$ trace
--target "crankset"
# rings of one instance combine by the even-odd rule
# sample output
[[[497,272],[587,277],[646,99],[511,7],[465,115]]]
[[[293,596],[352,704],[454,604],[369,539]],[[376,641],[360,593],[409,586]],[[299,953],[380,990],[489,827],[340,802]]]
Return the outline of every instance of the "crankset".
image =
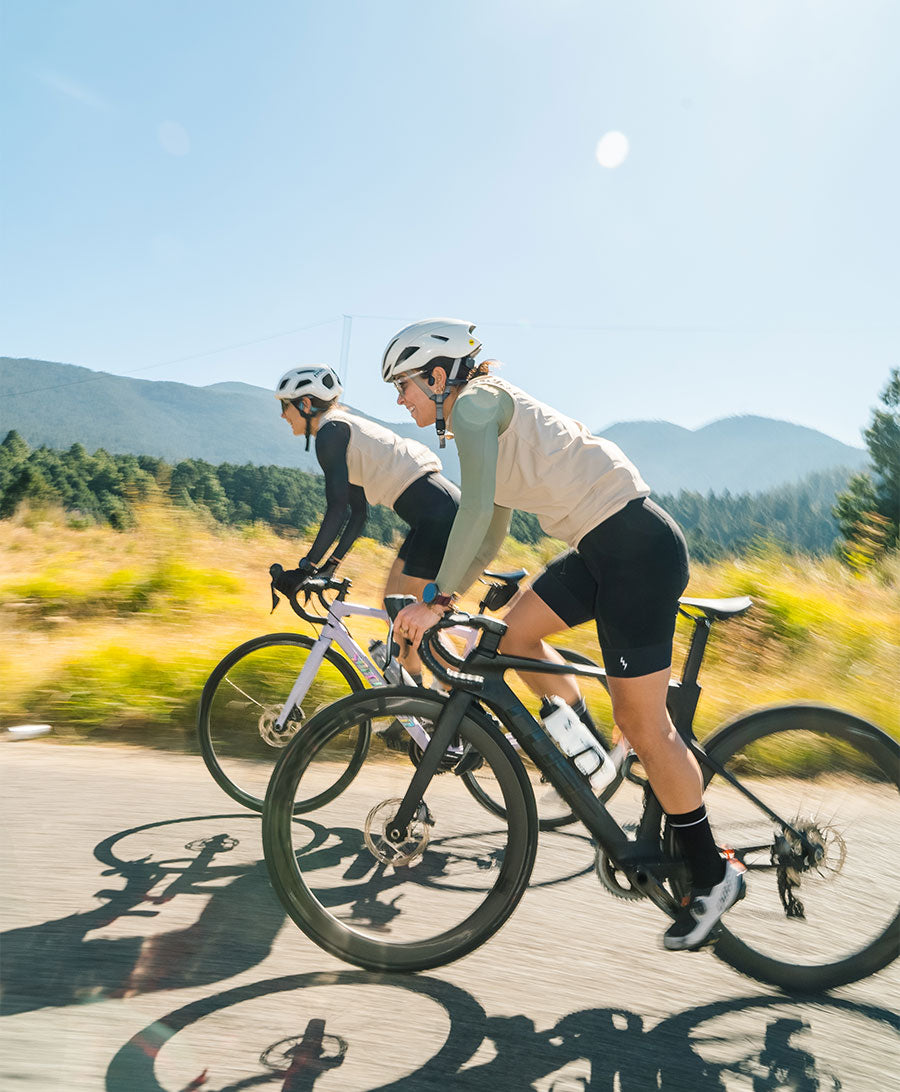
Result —
[[[258,725],[260,737],[269,746],[279,748],[285,748],[302,725],[305,716],[300,708],[296,707],[291,711],[294,715],[288,718],[282,730],[276,729],[276,721],[282,707],[270,706],[265,706],[259,717]]]
[[[607,890],[614,896],[622,899],[635,901],[646,897],[644,893],[633,886],[626,876],[624,872],[615,865],[609,856],[601,847],[597,845],[595,853],[595,870],[600,881]]]
[[[434,825],[434,820],[426,804],[420,803],[415,815],[401,838],[393,840],[388,834],[403,798],[392,798],[382,802],[371,809],[366,818],[363,832],[366,845],[379,862],[396,867],[406,866],[425,852],[430,836],[430,827]]]

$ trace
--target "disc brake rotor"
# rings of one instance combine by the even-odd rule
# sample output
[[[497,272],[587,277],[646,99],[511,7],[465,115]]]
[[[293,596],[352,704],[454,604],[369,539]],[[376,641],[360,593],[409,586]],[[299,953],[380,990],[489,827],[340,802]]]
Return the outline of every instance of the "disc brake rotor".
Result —
[[[409,864],[423,853],[428,843],[430,835],[430,816],[426,806],[422,804],[407,829],[403,838],[398,841],[392,841],[387,834],[387,827],[392,824],[398,809],[402,802],[402,798],[393,798],[384,801],[371,809],[366,818],[364,826],[364,838],[366,845],[379,862],[397,867],[401,867]]]
[[[276,730],[275,724],[282,707],[278,706],[266,706],[259,717],[258,726],[260,737],[268,746],[284,749],[302,725],[304,718],[302,710],[296,707],[292,711],[294,716],[288,718],[282,731]]]

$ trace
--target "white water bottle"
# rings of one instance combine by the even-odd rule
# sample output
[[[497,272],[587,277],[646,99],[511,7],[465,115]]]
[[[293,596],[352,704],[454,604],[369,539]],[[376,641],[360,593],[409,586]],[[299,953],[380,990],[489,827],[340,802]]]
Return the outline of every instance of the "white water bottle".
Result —
[[[586,776],[594,792],[600,794],[616,777],[616,766],[600,742],[583,723],[574,710],[563,700],[556,696],[545,696],[542,700],[540,715],[542,724],[564,755],[572,759],[578,770]]]

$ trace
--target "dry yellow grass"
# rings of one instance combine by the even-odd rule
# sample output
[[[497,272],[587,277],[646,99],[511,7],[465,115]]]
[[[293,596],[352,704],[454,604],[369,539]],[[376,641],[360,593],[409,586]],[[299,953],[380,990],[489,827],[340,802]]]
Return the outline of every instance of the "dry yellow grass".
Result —
[[[71,529],[60,512],[30,510],[0,524],[0,615],[4,636],[4,656],[0,665],[0,722],[48,720],[61,738],[121,739],[190,747],[197,700],[207,673],[230,648],[259,633],[311,628],[292,615],[286,602],[271,616],[267,567],[274,560],[293,567],[303,546],[259,527],[244,531],[222,529],[182,510],[154,503],[141,509],[137,530],[121,534],[106,528]],[[715,626],[701,680],[705,688],[698,712],[699,736],[749,707],[797,700],[827,702],[859,714],[900,737],[900,566],[896,560],[860,579],[833,561],[792,560],[776,553],[762,553],[744,560],[694,568],[688,594],[702,596],[750,594],[757,606],[741,620]],[[368,539],[358,543],[344,567],[355,582],[351,598],[367,604],[377,603],[393,553]],[[536,571],[559,546],[548,541],[535,550],[508,539],[495,565]],[[592,625],[562,636],[560,641],[597,659],[598,652]],[[360,643],[384,630],[376,623],[350,624]],[[601,688],[587,687],[590,704],[608,722]],[[688,631],[687,623],[679,627],[676,667],[680,668]],[[473,594],[464,604],[472,609],[478,602]]]

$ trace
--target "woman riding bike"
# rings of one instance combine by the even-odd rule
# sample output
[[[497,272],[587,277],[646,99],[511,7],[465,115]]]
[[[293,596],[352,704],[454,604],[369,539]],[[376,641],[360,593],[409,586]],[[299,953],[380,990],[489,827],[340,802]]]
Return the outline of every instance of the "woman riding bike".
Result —
[[[461,501],[437,578],[423,590],[422,600],[400,612],[394,629],[417,646],[424,632],[451,606],[470,566],[487,564],[504,539],[514,507],[536,514],[546,532],[572,547],[549,564],[511,607],[501,651],[511,655],[563,662],[543,638],[594,618],[606,669],[614,719],[639,757],[692,873],[692,897],[663,937],[666,949],[693,949],[702,945],[723,913],[744,894],[743,875],[718,853],[704,808],[700,769],[672,724],[666,705],[678,600],[688,581],[688,554],[682,533],[671,518],[649,499],[650,489],[616,444],[592,435],[587,428],[490,373],[490,362],[475,363],[481,344],[468,321],[440,318],[413,323],[392,337],[383,357],[382,373],[420,428],[434,424],[442,437],[449,423],[460,455]],[[556,695],[569,705],[565,715],[579,718],[595,731],[573,676],[529,674],[522,678],[538,696]]]
[[[417,441],[402,438],[381,425],[349,413],[338,402],[343,389],[335,371],[326,365],[305,365],[286,371],[276,386],[275,395],[282,404],[282,414],[296,435],[305,435],[307,451],[314,436],[316,456],[325,478],[326,510],[317,535],[297,569],[283,574],[282,582],[293,585],[314,574],[332,575],[364,528],[370,502],[390,506],[410,529],[390,570],[384,593],[420,596],[427,583],[436,577],[461,494],[456,486],[441,475],[442,463],[432,451]],[[405,668],[416,678],[422,667],[416,653],[411,649],[403,659]],[[336,538],[338,542],[327,561],[322,560]]]

